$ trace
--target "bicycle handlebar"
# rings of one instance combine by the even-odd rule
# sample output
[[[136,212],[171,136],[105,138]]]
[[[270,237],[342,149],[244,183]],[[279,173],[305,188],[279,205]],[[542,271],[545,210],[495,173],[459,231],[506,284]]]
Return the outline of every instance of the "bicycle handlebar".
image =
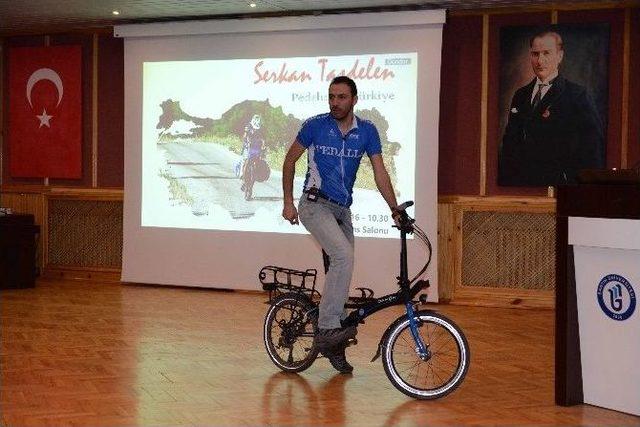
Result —
[[[407,201],[399,205],[395,208],[395,210],[403,212],[404,211],[409,207],[415,204],[414,203],[413,201]]]
[[[411,233],[414,231],[413,224],[415,220],[407,215],[406,209],[415,203],[412,201],[407,201],[394,208],[394,211],[399,214],[398,225],[394,226],[404,232]]]

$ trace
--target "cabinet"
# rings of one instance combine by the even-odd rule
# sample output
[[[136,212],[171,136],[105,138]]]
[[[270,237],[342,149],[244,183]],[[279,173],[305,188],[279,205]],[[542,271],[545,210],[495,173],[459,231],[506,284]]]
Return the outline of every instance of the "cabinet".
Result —
[[[576,218],[590,221],[597,220],[612,220],[619,219],[635,221],[640,219],[640,184],[583,184],[559,186],[557,194],[556,249],[556,313],[555,396],[556,404],[566,406],[584,403],[583,377],[579,319],[578,315],[579,309],[577,294],[575,248],[569,237],[569,221]],[[604,231],[591,227],[582,233],[589,237],[598,233],[605,235],[615,233],[615,226],[621,221],[611,221]],[[595,296],[591,295],[591,299],[595,300]]]
[[[37,236],[40,231],[39,226],[34,224],[34,215],[19,215],[0,215],[0,289],[21,288],[35,287],[36,269],[36,256]]]

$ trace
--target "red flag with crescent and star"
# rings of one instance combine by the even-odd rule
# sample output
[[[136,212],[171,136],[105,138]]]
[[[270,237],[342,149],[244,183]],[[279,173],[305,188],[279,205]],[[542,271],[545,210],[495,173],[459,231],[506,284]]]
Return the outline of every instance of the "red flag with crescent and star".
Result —
[[[82,145],[81,46],[49,46],[47,47],[15,47],[10,49],[9,56],[9,162],[11,177],[81,178],[82,165],[81,151]]]

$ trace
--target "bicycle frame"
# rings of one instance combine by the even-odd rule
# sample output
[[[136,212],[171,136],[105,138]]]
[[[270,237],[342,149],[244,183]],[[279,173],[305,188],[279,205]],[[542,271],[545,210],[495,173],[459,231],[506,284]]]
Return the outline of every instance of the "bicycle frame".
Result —
[[[368,317],[386,308],[396,305],[404,305],[406,311],[390,323],[380,338],[376,353],[371,361],[381,358],[386,375],[395,388],[406,395],[421,400],[433,400],[448,395],[460,385],[468,371],[470,352],[468,341],[459,326],[445,316],[430,309],[419,308],[419,304],[427,304],[427,292],[420,294],[422,290],[429,287],[429,281],[422,279],[430,264],[433,252],[428,236],[404,210],[413,203],[406,202],[392,210],[400,235],[400,273],[397,278],[398,289],[393,293],[375,298],[372,288],[354,288],[362,294],[358,297],[349,297],[345,305],[346,315],[341,326],[352,328],[361,323]],[[264,289],[269,291],[269,306],[263,328],[263,339],[268,355],[275,365],[285,372],[301,372],[309,368],[320,355],[327,357],[335,369],[342,373],[352,372],[346,360],[333,359],[333,350],[337,356],[343,355],[346,347],[357,343],[355,336],[328,349],[323,349],[317,339],[321,295],[315,288],[317,272],[314,268],[302,271],[267,265],[260,272],[259,277]],[[424,265],[417,274],[408,272],[407,233],[413,234],[417,241],[426,245],[428,256],[424,258]],[[330,269],[330,258],[323,253],[326,274]]]
[[[428,280],[419,280],[411,287],[408,275],[407,246],[406,237],[408,230],[414,230],[408,221],[409,227],[400,226],[401,240],[400,263],[400,275],[398,278],[398,285],[400,289],[396,292],[379,298],[374,298],[362,303],[357,303],[347,304],[346,308],[354,308],[343,322],[344,326],[356,326],[360,323],[364,323],[364,319],[377,312],[392,306],[404,304],[407,317],[410,323],[410,329],[416,345],[416,349],[420,357],[428,357],[428,350],[418,332],[418,326],[414,314],[414,304],[413,300],[419,292],[430,286]],[[373,360],[377,359],[380,353],[380,348],[378,348],[378,352]],[[409,217],[403,212],[406,220]]]

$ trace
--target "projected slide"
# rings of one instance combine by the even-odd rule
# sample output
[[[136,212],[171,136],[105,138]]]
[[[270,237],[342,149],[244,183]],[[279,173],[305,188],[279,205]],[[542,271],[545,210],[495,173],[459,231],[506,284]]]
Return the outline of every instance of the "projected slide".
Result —
[[[373,122],[380,132],[385,162],[400,201],[414,199],[415,186],[417,53],[363,54],[362,55],[157,62],[145,62],[143,66],[142,175],[142,226],[284,233],[306,233],[304,227],[291,225],[282,218],[282,162],[304,119],[328,111],[328,84],[335,76],[344,74],[354,79],[358,85],[359,99],[354,111],[359,117]],[[390,238],[396,236],[388,208],[376,188],[370,161],[364,156],[354,188],[353,219],[355,236]],[[293,196],[300,197],[306,169],[306,154],[297,162]]]

